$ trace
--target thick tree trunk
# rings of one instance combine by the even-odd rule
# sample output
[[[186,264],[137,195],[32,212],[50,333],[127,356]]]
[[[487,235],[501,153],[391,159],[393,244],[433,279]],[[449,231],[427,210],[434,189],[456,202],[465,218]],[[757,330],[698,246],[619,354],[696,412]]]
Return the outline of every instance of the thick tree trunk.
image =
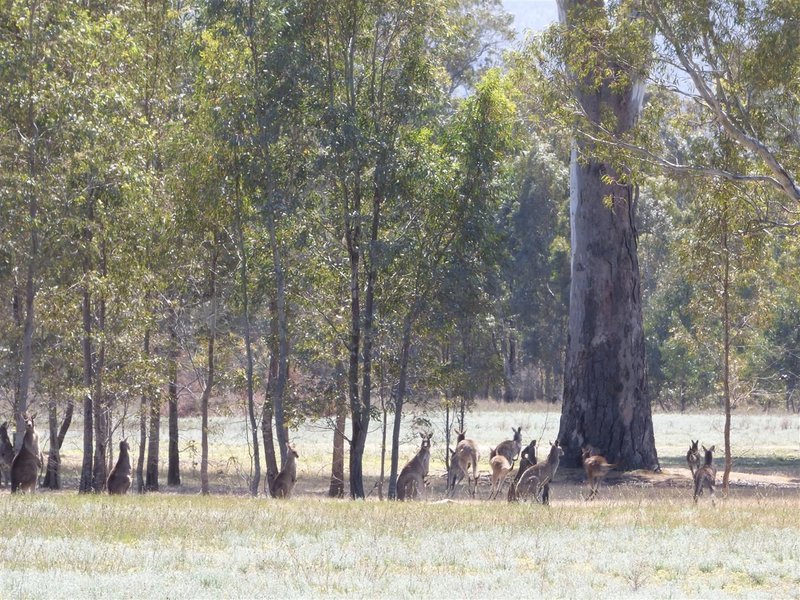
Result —
[[[621,182],[622,176],[610,164],[596,161],[588,144],[577,140],[573,146],[570,175],[570,205],[572,254],[569,321],[563,402],[559,438],[565,453],[564,466],[579,466],[581,447],[588,444],[602,451],[609,460],[625,469],[658,468],[645,368],[644,340],[635,218],[636,190],[632,185]],[[643,95],[643,85],[636,84],[620,89],[604,81],[599,87],[588,81],[576,82],[575,95],[589,118],[599,123],[601,115],[614,115],[616,133],[621,134],[630,129],[638,118]],[[594,4],[580,0],[559,0],[560,17],[569,26],[581,25],[572,21],[574,6]]]
[[[145,485],[145,491],[159,491],[160,430],[161,416],[161,398],[154,395],[150,400],[148,446]]]
[[[579,163],[573,151],[572,175],[573,193],[572,217],[573,245],[572,279],[570,294],[570,318],[563,403],[559,439],[565,452],[564,465],[579,466],[581,446],[590,445],[601,450],[609,460],[625,469],[653,469],[658,467],[646,378],[638,260],[636,249],[633,190],[625,186],[608,186],[601,180],[610,167],[593,161]],[[613,197],[613,208],[607,208],[604,198]]]
[[[42,487],[50,489],[57,490],[61,488],[60,471],[60,457],[58,437],[57,403],[54,397],[50,399],[48,408],[49,438],[50,442],[49,447],[47,465],[45,478]]]

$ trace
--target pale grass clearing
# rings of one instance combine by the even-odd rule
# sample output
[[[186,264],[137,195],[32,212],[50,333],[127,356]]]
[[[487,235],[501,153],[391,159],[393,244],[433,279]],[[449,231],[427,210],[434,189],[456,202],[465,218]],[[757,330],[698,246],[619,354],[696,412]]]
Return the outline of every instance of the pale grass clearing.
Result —
[[[686,497],[657,496],[632,488],[623,500],[559,501],[549,507],[468,501],[444,503],[405,503],[336,501],[306,496],[283,502],[261,498],[164,494],[116,497],[53,493],[0,498],[5,541],[0,552],[3,598],[65,597],[70,598],[420,597],[439,598],[585,597],[686,598],[800,598],[800,521],[797,497],[731,498],[713,507],[707,502],[696,506]]]
[[[735,471],[763,475],[781,475],[800,481],[800,416],[783,413],[751,414],[736,412],[732,422],[732,443]],[[512,427],[521,426],[524,444],[536,438],[544,453],[557,435],[560,416],[557,405],[509,405],[493,402],[482,402],[467,417],[467,435],[477,441],[481,453],[480,470],[485,477],[489,473],[489,450],[511,436]],[[684,457],[691,439],[699,439],[707,446],[717,445],[716,459],[718,467],[722,466],[723,416],[711,413],[695,414],[655,413],[653,419],[657,446],[662,467],[671,472],[688,476]],[[213,492],[246,494],[250,473],[250,451],[244,415],[211,418],[210,436],[210,478]],[[299,453],[298,468],[299,485],[302,493],[325,494],[329,475],[333,432],[326,420],[304,424],[289,433]],[[194,491],[199,488],[200,421],[196,418],[183,418],[180,422],[181,467],[185,491]],[[82,445],[80,420],[74,422],[63,446],[64,484],[66,488],[77,488]],[[445,439],[443,412],[427,413],[434,432],[430,470],[434,480],[444,475]],[[364,457],[365,490],[372,490],[380,472],[380,423],[375,423],[370,433]],[[419,446],[419,438],[410,426],[411,417],[405,420],[401,436],[401,466],[415,454]],[[128,435],[134,464],[138,453],[138,421],[130,416],[116,435]],[[162,472],[166,472],[166,418],[162,435]],[[42,449],[47,448],[47,436],[45,430],[41,434]],[[388,473],[389,456],[387,451],[386,468]]]

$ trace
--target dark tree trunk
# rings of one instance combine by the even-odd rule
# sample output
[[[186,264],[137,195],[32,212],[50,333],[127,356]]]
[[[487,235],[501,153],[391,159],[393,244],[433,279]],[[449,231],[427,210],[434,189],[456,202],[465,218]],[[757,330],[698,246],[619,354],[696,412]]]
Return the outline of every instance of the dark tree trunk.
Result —
[[[727,214],[723,214],[722,223],[723,269],[722,292],[723,332],[724,367],[723,380],[724,404],[724,456],[723,493],[727,496],[729,489],[729,482],[732,463],[730,439],[731,423],[731,398],[730,377],[731,373],[730,352],[731,341],[730,336],[731,323],[730,312],[730,287],[731,283],[730,272],[730,257],[729,238]],[[723,209],[727,212],[727,206]]]
[[[93,370],[91,301],[90,292],[88,288],[88,279],[90,267],[87,247],[83,265],[84,283],[82,309],[83,331],[82,347],[83,353],[83,381],[86,392],[83,404],[83,417],[84,421],[83,438],[83,457],[79,489],[80,493],[87,493],[92,491],[93,476],[94,424],[93,420],[94,412],[92,393],[93,393]],[[83,235],[84,241],[87,245],[91,242],[91,229],[86,225]],[[91,220],[93,213],[90,199],[89,206],[89,220]]]
[[[600,449],[610,462],[619,464],[623,469],[658,468],[646,378],[640,280],[635,219],[636,190],[609,164],[593,159],[591,146],[576,140],[572,153],[570,177],[570,204],[572,251],[569,321],[563,402],[559,438],[565,452],[564,466],[579,466],[581,446],[588,444]],[[639,117],[644,86],[635,83],[621,89],[605,81],[599,86],[580,80],[575,87],[576,96],[589,118],[599,123],[601,114],[615,116],[615,133],[621,134],[630,129]],[[575,27],[573,7],[595,4],[581,0],[559,0],[562,23]],[[593,79],[597,73],[590,73],[586,80]]]
[[[167,486],[179,486],[181,482],[180,475],[179,447],[178,412],[178,353],[177,314],[173,308],[170,315],[169,333],[170,337],[170,350],[168,366],[168,428],[169,432],[168,445],[168,463]],[[160,405],[157,412],[160,420]],[[156,450],[158,447],[158,440],[156,440]],[[154,432],[151,426],[151,437]],[[156,474],[156,486],[158,485]],[[158,457],[156,452],[156,462]]]
[[[106,451],[108,442],[108,413],[104,396],[103,384],[104,380],[105,352],[106,344],[103,336],[105,328],[106,306],[105,298],[101,295],[98,302],[97,327],[99,334],[98,350],[96,354],[94,373],[94,389],[95,447],[92,488],[97,492],[101,491],[105,488],[107,477]],[[100,275],[104,279],[107,274],[107,267],[105,241],[101,240]]]
[[[148,447],[145,484],[145,491],[159,491],[160,430],[161,416],[161,400],[158,396],[154,395],[150,400]]]
[[[273,419],[273,415],[269,395],[269,384],[268,387],[267,396],[262,411],[262,418],[261,423],[262,437],[265,455],[266,483],[269,483],[270,479],[275,477],[279,472],[277,464],[277,459],[274,447],[274,440],[272,427]]]
[[[60,469],[61,465],[60,460],[60,449],[71,424],[74,411],[74,401],[69,399],[61,426],[56,433],[52,419],[56,412],[56,401],[51,401],[50,412],[51,410],[50,437],[51,441],[48,457],[48,466],[43,485],[43,487],[51,489],[61,489]],[[54,421],[57,425],[57,414]]]

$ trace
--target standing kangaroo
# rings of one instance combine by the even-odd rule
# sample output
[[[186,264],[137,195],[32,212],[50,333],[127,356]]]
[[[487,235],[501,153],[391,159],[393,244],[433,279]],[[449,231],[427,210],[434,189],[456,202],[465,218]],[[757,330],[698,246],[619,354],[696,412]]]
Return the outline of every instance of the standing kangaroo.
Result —
[[[11,476],[11,466],[13,461],[14,455],[13,445],[10,440],[7,432],[8,422],[4,422],[0,427],[0,483],[2,485],[4,478],[6,482],[10,482]]]
[[[714,498],[714,489],[716,477],[716,469],[713,465],[713,453],[715,449],[715,444],[708,449],[702,446],[705,453],[705,461],[704,466],[700,467],[694,474],[694,502],[697,503],[698,498],[703,492],[703,488],[707,488],[710,493],[712,501],[712,505],[715,505]]]
[[[460,431],[456,430],[459,439],[455,450],[448,449],[451,455],[447,481],[447,496],[453,496],[455,489],[455,485],[461,481],[465,475],[467,476],[470,495],[474,498],[478,483],[477,466],[480,454],[477,445],[473,440],[465,438],[466,430]],[[472,473],[471,479],[468,472],[471,467]]]
[[[503,441],[494,449],[490,453],[490,459],[491,459],[498,455],[502,455],[507,459],[509,463],[514,463],[522,448],[522,444],[521,427],[517,428],[512,427],[513,435],[513,439]]]
[[[536,440],[532,440],[521,452],[520,457],[520,464],[514,480],[509,488],[508,495],[508,501],[514,501],[515,487],[524,472],[530,467],[537,464],[536,447]]]
[[[691,439],[691,444],[688,451],[687,450],[686,459],[693,479],[696,472],[700,466],[700,454],[698,446],[699,440],[695,441]]]
[[[421,447],[418,452],[404,467],[400,473],[397,480],[397,500],[405,500],[416,499],[420,491],[424,489],[425,481],[427,477],[429,468],[431,442],[432,434],[419,433],[422,439]]]
[[[598,494],[600,481],[605,477],[608,472],[616,466],[616,464],[609,464],[603,456],[596,455],[592,456],[590,448],[584,448],[582,451],[582,456],[584,468],[590,490],[587,500],[593,499]]]
[[[42,465],[42,458],[39,450],[38,435],[35,430],[34,416],[25,416],[25,432],[21,449],[13,459],[11,469],[11,492],[15,494],[18,490],[34,492],[38,475]]]
[[[286,445],[287,451],[287,460],[282,470],[269,484],[270,493],[273,498],[289,498],[295,485],[297,479],[296,460],[300,456],[291,444],[287,441]]]
[[[509,501],[514,501],[525,498],[532,495],[537,502],[539,501],[539,495],[542,494],[541,501],[545,504],[549,504],[549,485],[553,478],[558,468],[560,462],[560,458],[564,455],[564,451],[559,445],[558,439],[556,442],[551,444],[551,448],[547,459],[544,463],[538,463],[526,469],[522,476],[512,489],[514,489],[514,494],[509,493]]]
[[[131,474],[131,465],[129,451],[129,446],[127,440],[122,440],[119,444],[119,455],[117,463],[110,473],[107,480],[107,487],[109,495],[122,495],[126,494],[131,484],[132,479]]]

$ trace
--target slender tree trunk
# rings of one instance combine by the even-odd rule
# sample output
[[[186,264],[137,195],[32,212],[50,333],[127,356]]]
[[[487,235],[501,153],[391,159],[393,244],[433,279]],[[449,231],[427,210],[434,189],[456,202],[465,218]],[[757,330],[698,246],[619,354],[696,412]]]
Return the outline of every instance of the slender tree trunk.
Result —
[[[108,441],[108,414],[103,390],[106,344],[104,338],[106,310],[106,299],[101,295],[98,301],[97,328],[99,335],[98,349],[96,355],[94,375],[94,402],[95,446],[92,487],[95,492],[100,492],[105,488],[107,476],[106,452]],[[100,250],[100,276],[104,279],[107,275],[107,266],[105,240],[101,240]]]
[[[145,485],[144,470],[147,439],[147,427],[148,407],[152,401],[150,392],[149,391],[151,386],[147,385],[141,395],[139,415],[139,449],[137,461],[136,472],[137,492],[141,494],[146,490]],[[143,344],[143,353],[145,360],[149,362],[150,358],[150,329],[148,328],[145,332]]]
[[[281,467],[286,464],[288,435],[284,415],[284,404],[285,392],[288,381],[289,346],[288,339],[288,322],[286,310],[286,301],[285,278],[281,251],[277,237],[276,226],[271,208],[268,212],[268,228],[273,261],[273,272],[276,284],[276,296],[274,304],[273,324],[277,347],[277,370],[273,388],[270,395],[274,414],[276,435],[281,458]]]
[[[582,445],[591,445],[602,450],[608,459],[626,469],[658,469],[645,367],[644,339],[635,217],[636,190],[613,165],[593,159],[590,145],[578,140],[573,143],[570,174],[571,249],[572,253],[569,322],[563,403],[559,439],[565,452],[564,466],[579,466]],[[604,79],[599,86],[592,84],[597,73],[593,72],[583,81],[576,81],[575,96],[589,117],[599,123],[601,113],[616,116],[616,132],[621,135],[632,127],[639,116],[644,88],[641,82],[622,87]],[[595,6],[588,0],[559,0],[560,18],[568,27],[580,27],[572,8]]]
[[[729,481],[732,464],[730,441],[731,417],[730,360],[730,305],[729,301],[730,279],[730,251],[728,243],[728,229],[727,216],[723,214],[722,231],[723,257],[723,280],[722,284],[723,306],[723,327],[724,363],[723,384],[725,417],[724,428],[724,445],[725,463],[723,477],[723,493],[727,496],[729,489]]]
[[[404,319],[398,387],[396,396],[392,438],[390,473],[388,493],[389,499],[397,499],[397,481],[399,466],[399,449],[400,433],[404,403],[406,391],[408,366],[411,340],[412,324],[413,317],[410,311]]]
[[[247,399],[247,408],[253,447],[253,475],[250,485],[250,493],[254,496],[258,495],[261,476],[261,469],[258,436],[258,428],[255,415],[254,396],[254,377],[253,356],[250,326],[248,283],[247,258],[242,220],[242,205],[239,190],[239,183],[237,179],[236,195],[237,201],[237,231],[240,259],[240,274],[244,315],[244,335],[246,359]]]
[[[34,37],[34,27],[37,5],[29,4],[29,19],[27,36],[28,48],[26,115],[27,161],[27,173],[29,181],[27,185],[28,213],[30,224],[25,290],[25,315],[23,327],[20,367],[14,413],[16,424],[15,450],[19,451],[22,447],[25,429],[24,415],[28,409],[28,397],[31,377],[33,353],[32,342],[35,322],[36,264],[39,252],[38,207],[37,190],[35,184],[38,170],[37,151],[39,132],[35,118],[35,104],[37,100],[36,82],[34,71],[38,57],[38,45]]]
[[[208,463],[209,452],[208,441],[208,409],[210,397],[214,383],[215,367],[214,355],[216,334],[217,300],[216,272],[219,253],[219,235],[215,232],[213,245],[211,249],[209,276],[209,292],[211,303],[211,311],[209,317],[209,326],[207,356],[207,370],[205,386],[201,398],[201,417],[202,421],[201,442],[201,459],[200,468],[201,490],[203,494],[209,494]]]
[[[82,310],[83,332],[82,344],[83,356],[83,374],[85,394],[83,405],[84,428],[83,433],[83,456],[79,492],[84,493],[92,492],[93,476],[94,424],[93,387],[92,319],[91,308],[91,300],[89,288],[90,261],[89,256],[89,248],[92,238],[92,232],[89,224],[93,219],[93,201],[91,197],[87,206],[88,211],[87,220],[83,233],[83,239],[85,244],[83,264],[83,297]]]
[[[266,483],[269,484],[279,472],[274,445],[274,440],[272,427],[273,419],[273,415],[271,405],[269,398],[269,390],[267,390],[267,396],[263,405],[261,425],[263,443],[265,455]]]
[[[55,490],[61,489],[60,472],[60,456],[58,440],[58,431],[57,402],[55,397],[51,397],[48,408],[49,438],[50,442],[49,447],[46,473],[43,487]]]
[[[335,428],[333,438],[332,461],[329,491],[329,497],[338,498],[344,498],[344,462],[345,432],[347,413],[347,406],[346,399],[348,393],[344,365],[338,360],[336,370],[336,401],[335,405],[336,413]]]
[[[179,445],[178,410],[178,353],[177,314],[173,308],[170,315],[170,350],[168,370],[168,463],[167,486],[177,486],[181,485],[180,468]],[[160,419],[160,406],[159,408],[159,421]]]

